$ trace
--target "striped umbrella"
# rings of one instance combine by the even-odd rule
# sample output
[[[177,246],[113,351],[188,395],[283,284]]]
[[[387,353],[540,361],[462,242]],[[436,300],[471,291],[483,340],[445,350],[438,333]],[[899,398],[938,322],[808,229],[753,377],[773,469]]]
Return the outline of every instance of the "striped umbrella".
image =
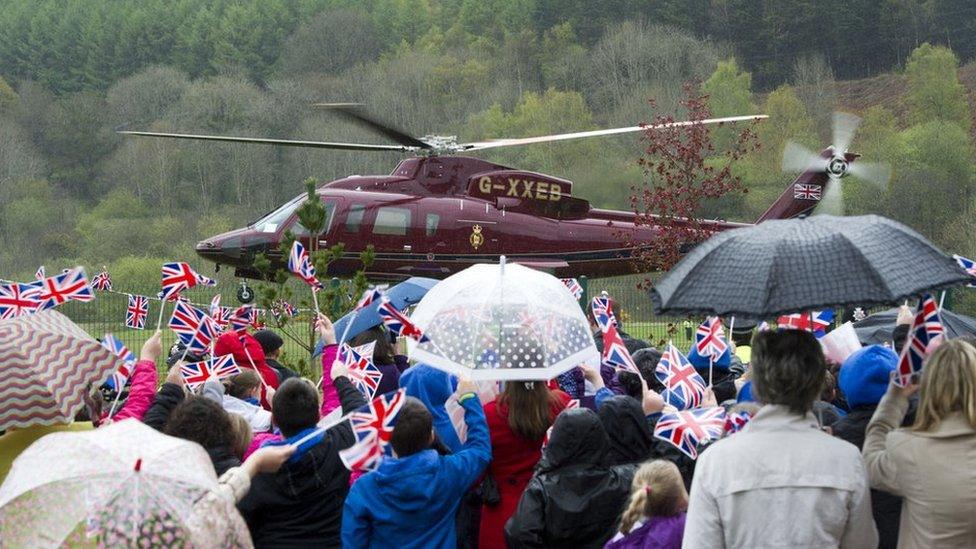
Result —
[[[0,321],[0,431],[12,428],[23,428],[33,425],[49,425],[70,423],[83,406],[85,393],[91,385],[101,383],[122,364],[120,360],[64,315],[54,310],[48,310],[36,314]]]

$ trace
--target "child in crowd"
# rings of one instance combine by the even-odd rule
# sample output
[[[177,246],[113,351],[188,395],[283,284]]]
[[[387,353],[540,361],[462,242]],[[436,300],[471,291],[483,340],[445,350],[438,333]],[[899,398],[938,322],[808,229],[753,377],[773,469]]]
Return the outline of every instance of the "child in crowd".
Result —
[[[628,503],[620,519],[620,531],[606,544],[605,549],[680,549],[683,536],[688,499],[688,494],[677,466],[666,460],[654,460],[642,465],[635,474]]]
[[[401,409],[391,437],[395,458],[384,460],[377,470],[364,475],[353,486],[346,500],[343,516],[342,547],[395,547],[399,548],[456,547],[455,517],[463,496],[483,472],[491,458],[491,445],[482,407],[476,393],[476,386],[470,382],[460,382],[458,400],[465,411],[467,434],[466,442],[453,454],[441,456],[430,446],[435,436],[431,414],[420,400],[409,396]]]

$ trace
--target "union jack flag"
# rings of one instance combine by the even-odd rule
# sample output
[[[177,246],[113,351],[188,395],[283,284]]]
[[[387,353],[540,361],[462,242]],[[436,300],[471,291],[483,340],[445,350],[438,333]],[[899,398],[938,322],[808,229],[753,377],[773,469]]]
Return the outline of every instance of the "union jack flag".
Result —
[[[595,320],[603,333],[606,333],[610,325],[616,325],[616,320],[612,310],[611,300],[607,294],[593,297],[591,304],[591,309]]]
[[[720,438],[725,431],[726,413],[722,407],[709,407],[665,414],[659,418],[654,431],[654,436],[659,439],[670,443],[693,460],[698,457],[698,446],[708,441]]]
[[[369,404],[350,414],[349,419],[356,441],[350,448],[338,451],[340,458],[348,469],[364,471],[376,468],[383,457],[393,455],[390,441],[397,417],[406,399],[406,389],[399,390],[384,394],[372,400]]]
[[[373,400],[382,378],[382,373],[371,359],[375,342],[353,348],[349,347],[346,343],[341,344],[338,353],[339,359],[343,361],[348,370],[350,380],[368,400]]]
[[[380,288],[372,288],[366,290],[356,306],[355,310],[359,310],[368,306],[374,302],[382,299],[384,294]]]
[[[183,378],[185,385],[192,390],[194,390],[210,379],[215,379],[220,380],[238,374],[241,370],[234,360],[233,355],[229,354],[194,363],[184,364],[180,365],[180,373]]]
[[[31,284],[41,289],[38,298],[41,302],[40,309],[47,309],[55,307],[71,300],[82,302],[88,302],[93,300],[94,296],[83,268],[79,267]]]
[[[902,387],[910,383],[912,374],[920,372],[927,354],[928,347],[937,339],[944,336],[944,328],[941,322],[937,304],[931,295],[925,294],[919,302],[918,309],[909,333],[911,337],[907,340],[899,358],[898,373],[895,379],[895,384]]]
[[[739,432],[748,423],[752,416],[748,412],[743,411],[739,412],[732,412],[727,414],[725,425],[725,431],[728,433],[732,433]]]
[[[105,270],[104,270],[91,279],[91,286],[93,290],[106,291],[112,291],[112,282],[109,273]]]
[[[128,305],[126,311],[125,327],[141,330],[145,328],[146,319],[148,315],[149,299],[146,297],[138,295],[128,295]]]
[[[12,284],[0,284],[0,320],[19,317],[28,314],[36,312],[41,306],[41,302],[39,298],[40,292],[40,288],[32,284],[28,284],[10,283]]]
[[[618,332],[615,324],[610,324],[607,329],[603,334],[603,344],[602,363],[617,369],[621,369],[639,374],[639,371],[637,367]]]
[[[257,323],[257,311],[249,304],[237,308],[230,316],[229,321],[233,330],[240,331],[245,329]]]
[[[47,277],[46,276],[45,272],[45,268],[42,264],[37,270],[35,274],[35,279],[38,280],[42,280]]]
[[[383,298],[378,308],[378,312],[385,326],[393,332],[399,337],[408,337],[420,343],[430,342],[430,339],[411,320],[397,310],[388,299]]]
[[[673,344],[669,343],[658,364],[655,369],[655,375],[665,387],[664,396],[666,402],[673,405],[680,410],[693,408],[699,405],[702,401],[706,387],[705,381],[697,372],[687,359]]]
[[[959,255],[953,255],[953,257],[961,267],[965,270],[972,276],[976,279],[976,262],[970,259],[963,257]],[[976,287],[976,281],[967,284],[967,287]]]
[[[724,331],[722,325],[721,319],[717,317],[708,317],[698,328],[696,334],[696,347],[699,355],[703,357],[709,357],[714,360],[718,360],[728,349],[728,345],[725,339]]]
[[[121,390],[126,384],[133,371],[133,368],[137,360],[135,354],[130,351],[123,343],[111,334],[106,334],[100,344],[122,360],[123,363],[115,373],[107,380],[106,385],[115,390]]]
[[[821,200],[822,194],[822,189],[821,185],[796,183],[794,186],[794,199],[813,200]]]
[[[564,278],[560,280],[566,287],[570,292],[573,295],[574,299],[579,300],[582,296],[584,292],[583,288],[579,283],[576,278]]]
[[[297,239],[293,244],[288,262],[288,270],[294,274],[311,286],[315,291],[324,287],[316,278],[316,272],[314,267],[311,263],[308,253],[302,244]]]
[[[298,309],[286,301],[282,300],[279,300],[272,304],[272,313],[279,322],[283,316],[294,317],[298,315]]]
[[[183,302],[177,302],[168,325],[178,336],[180,340],[190,351],[203,352],[207,350],[212,342],[218,335],[219,330],[211,318],[201,310]]]
[[[211,286],[217,285],[215,281],[196,272],[191,268],[189,264],[182,262],[163,263],[162,270],[162,294],[160,298],[167,301],[172,301],[176,299],[183,290],[191,288],[199,284]]]
[[[798,313],[781,316],[776,320],[780,328],[787,328],[812,331],[817,338],[823,337],[833,321],[834,317],[834,310],[826,310],[822,311],[813,311],[810,313]],[[811,326],[811,315],[812,317],[812,329]]]

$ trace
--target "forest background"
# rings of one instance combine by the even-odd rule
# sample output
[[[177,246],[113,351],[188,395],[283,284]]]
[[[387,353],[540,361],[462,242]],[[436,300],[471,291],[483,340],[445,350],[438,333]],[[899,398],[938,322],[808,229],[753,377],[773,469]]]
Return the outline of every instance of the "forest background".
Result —
[[[243,224],[302,192],[302,181],[311,175],[324,182],[351,174],[390,173],[398,155],[122,138],[115,128],[376,143],[377,138],[309,106],[315,102],[361,102],[375,115],[417,135],[454,133],[462,140],[526,136],[637,124],[664,113],[681,117],[682,84],[697,80],[715,115],[766,113],[771,118],[757,127],[763,147],[734,166],[748,190],[705,205],[700,215],[742,221],[754,220],[794,177],[779,170],[783,145],[790,138],[817,150],[829,144],[831,112],[839,108],[865,118],[851,148],[869,160],[890,163],[895,175],[886,191],[848,178],[845,187],[848,214],[879,213],[909,224],[950,252],[976,256],[976,181],[973,114],[976,76],[976,3],[966,0],[300,0],[5,0],[0,20],[0,276],[29,280],[37,266],[107,265],[119,287],[156,281],[163,260],[186,259],[203,268],[191,249],[198,240]],[[631,136],[532,146],[483,154],[488,160],[574,180],[574,192],[599,207],[629,208],[631,185],[642,180],[640,138]],[[976,310],[976,298],[963,294],[959,304]]]

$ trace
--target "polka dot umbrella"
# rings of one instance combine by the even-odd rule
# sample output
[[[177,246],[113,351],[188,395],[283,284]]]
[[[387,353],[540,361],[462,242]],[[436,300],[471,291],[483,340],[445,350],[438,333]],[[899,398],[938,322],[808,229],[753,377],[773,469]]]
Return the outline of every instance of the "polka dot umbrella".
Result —
[[[516,264],[507,264],[503,256],[500,263],[475,265],[442,281],[431,289],[418,304],[411,319],[431,340],[424,343],[408,340],[410,358],[471,380],[547,380],[583,363],[599,364],[599,356],[586,319],[575,298],[560,280],[548,274]]]

